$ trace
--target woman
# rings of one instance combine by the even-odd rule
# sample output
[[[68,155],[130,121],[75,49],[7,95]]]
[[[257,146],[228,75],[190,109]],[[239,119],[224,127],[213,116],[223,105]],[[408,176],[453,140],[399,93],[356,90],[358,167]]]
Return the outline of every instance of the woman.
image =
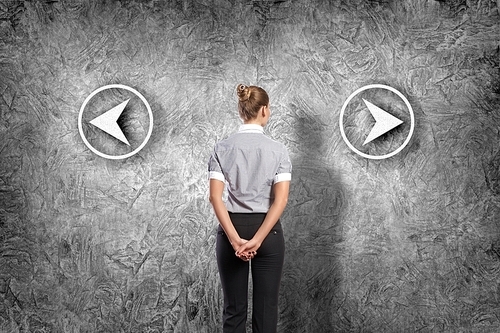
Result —
[[[291,164],[286,147],[263,134],[263,127],[267,124],[270,114],[268,94],[261,88],[254,86],[245,86],[240,84],[237,88],[239,114],[244,123],[237,133],[217,143],[209,161],[210,200],[219,223],[216,248],[218,266],[224,297],[223,322],[223,332],[244,333],[247,315],[249,262],[251,261],[253,288],[253,309],[252,324],[253,332],[267,333],[276,332],[278,317],[278,296],[284,258],[284,240],[279,219],[287,203],[291,177]]]

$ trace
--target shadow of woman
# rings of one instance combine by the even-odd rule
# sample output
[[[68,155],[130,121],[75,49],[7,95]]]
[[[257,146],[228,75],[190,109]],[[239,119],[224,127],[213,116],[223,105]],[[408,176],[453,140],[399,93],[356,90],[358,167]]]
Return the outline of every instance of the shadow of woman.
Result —
[[[323,129],[327,126],[312,116],[302,114],[294,119],[297,123],[295,127],[300,153],[293,158],[293,177],[288,205],[282,218],[286,244],[286,253],[280,299],[281,318],[279,332],[330,332],[343,330],[342,321],[338,317],[337,311],[343,300],[339,290],[341,279],[341,266],[339,262],[340,246],[342,239],[342,213],[346,206],[343,186],[339,175],[335,171],[334,167],[323,161],[324,150]]]

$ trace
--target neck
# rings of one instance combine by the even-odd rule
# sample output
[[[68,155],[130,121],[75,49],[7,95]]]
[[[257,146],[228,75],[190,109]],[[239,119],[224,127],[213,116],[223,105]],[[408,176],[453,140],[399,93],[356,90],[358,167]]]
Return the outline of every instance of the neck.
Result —
[[[266,124],[264,120],[258,117],[254,119],[246,120],[245,119],[244,124],[251,124],[258,125],[264,127]]]

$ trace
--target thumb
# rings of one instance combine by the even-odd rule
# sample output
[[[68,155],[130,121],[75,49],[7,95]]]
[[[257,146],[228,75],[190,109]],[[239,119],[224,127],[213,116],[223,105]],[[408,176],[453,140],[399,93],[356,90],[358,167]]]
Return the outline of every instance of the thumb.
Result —
[[[241,254],[246,251],[249,247],[248,245],[249,243],[247,242],[243,244],[236,250],[237,254]]]

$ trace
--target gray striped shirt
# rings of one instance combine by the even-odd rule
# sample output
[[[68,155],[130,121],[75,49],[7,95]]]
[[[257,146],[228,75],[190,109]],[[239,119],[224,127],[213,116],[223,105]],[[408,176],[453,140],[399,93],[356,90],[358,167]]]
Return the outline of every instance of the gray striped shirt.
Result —
[[[208,163],[209,178],[225,182],[224,199],[228,211],[236,213],[267,212],[272,204],[272,185],[278,182],[291,180],[291,173],[292,167],[288,152],[285,146],[263,134],[263,127],[253,124],[245,124],[240,126],[239,131],[216,144]]]

